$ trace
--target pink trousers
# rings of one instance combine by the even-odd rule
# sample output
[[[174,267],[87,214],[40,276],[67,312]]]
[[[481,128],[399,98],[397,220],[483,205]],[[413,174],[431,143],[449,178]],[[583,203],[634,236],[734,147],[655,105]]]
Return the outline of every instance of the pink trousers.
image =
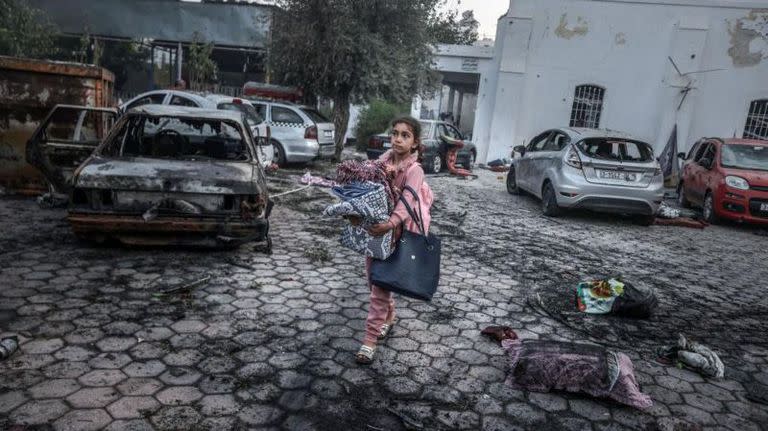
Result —
[[[386,321],[390,320],[394,317],[395,309],[395,303],[391,292],[380,288],[372,284],[368,281],[370,290],[370,299],[368,315],[366,322],[366,331],[364,341],[365,344],[376,344],[380,333],[381,327]],[[368,257],[366,260],[366,278],[370,281],[370,270],[372,258]]]

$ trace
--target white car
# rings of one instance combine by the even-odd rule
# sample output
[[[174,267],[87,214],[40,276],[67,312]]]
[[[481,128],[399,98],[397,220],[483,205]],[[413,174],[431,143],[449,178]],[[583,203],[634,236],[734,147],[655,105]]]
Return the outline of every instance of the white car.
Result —
[[[172,90],[156,90],[143,93],[120,105],[119,112],[124,113],[133,108],[144,105],[162,105],[181,106],[208,109],[239,111],[243,113],[256,143],[260,163],[265,169],[271,166],[275,157],[274,151],[271,139],[271,129],[264,117],[259,115],[252,103],[246,99],[216,94],[201,95],[184,91]]]
[[[270,128],[275,161],[280,167],[287,163],[298,163],[307,162],[319,158],[331,158],[335,152],[335,125],[314,108],[291,103],[251,98],[250,100],[261,117],[265,119]]]

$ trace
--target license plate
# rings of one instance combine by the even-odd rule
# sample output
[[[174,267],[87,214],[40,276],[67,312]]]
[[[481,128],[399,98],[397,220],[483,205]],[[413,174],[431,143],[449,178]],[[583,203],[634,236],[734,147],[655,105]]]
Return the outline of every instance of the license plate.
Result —
[[[324,136],[327,137],[332,137],[333,133],[333,131],[327,130],[325,131],[324,132]]]
[[[601,179],[608,179],[626,181],[631,182],[636,180],[636,174],[632,173],[627,173],[615,171],[606,171],[602,170],[597,172]]]
[[[760,206],[760,211],[763,212],[768,212],[768,203],[761,203]]]

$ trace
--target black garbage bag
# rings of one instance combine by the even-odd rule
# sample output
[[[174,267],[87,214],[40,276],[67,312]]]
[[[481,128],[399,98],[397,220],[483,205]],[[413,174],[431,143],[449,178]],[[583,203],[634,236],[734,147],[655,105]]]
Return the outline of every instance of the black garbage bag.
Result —
[[[652,289],[641,289],[629,283],[624,283],[624,291],[620,296],[616,297],[612,305],[610,314],[618,316],[637,318],[649,318],[658,306],[658,299]]]

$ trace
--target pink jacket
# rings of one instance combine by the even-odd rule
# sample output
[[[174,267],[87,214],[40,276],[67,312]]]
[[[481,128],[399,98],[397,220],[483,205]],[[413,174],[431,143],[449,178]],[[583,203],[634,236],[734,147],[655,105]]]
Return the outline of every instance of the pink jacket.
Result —
[[[399,201],[399,197],[402,193],[404,185],[408,185],[418,193],[425,232],[426,234],[429,229],[431,218],[430,209],[434,200],[433,192],[429,186],[425,181],[425,175],[423,169],[417,161],[417,154],[413,154],[395,166],[392,160],[393,152],[390,150],[380,156],[379,160],[385,162],[388,167],[395,170],[395,177],[392,184],[392,188],[397,199],[395,207],[391,215],[389,220],[397,226],[401,223],[404,223],[405,228],[412,232],[419,233],[418,225],[412,220],[403,203]],[[406,191],[404,195],[405,199],[417,215],[419,214],[419,209],[416,205],[415,199],[411,193]]]

